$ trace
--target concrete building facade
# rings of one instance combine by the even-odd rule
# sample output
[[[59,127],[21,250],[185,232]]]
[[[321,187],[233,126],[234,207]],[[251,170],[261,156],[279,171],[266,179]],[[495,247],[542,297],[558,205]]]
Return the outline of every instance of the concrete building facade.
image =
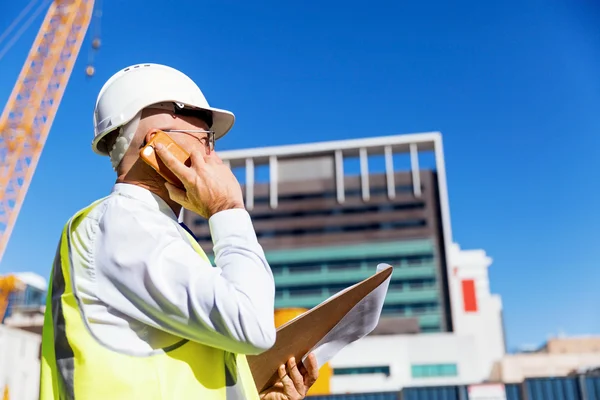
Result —
[[[374,138],[222,152],[220,156],[236,171],[243,170],[242,176],[246,205],[251,214],[259,241],[265,250],[276,280],[276,308],[298,307],[310,309],[335,293],[371,275],[379,262],[387,262],[395,267],[383,312],[382,329],[396,333],[437,332],[451,332],[453,327],[448,279],[447,256],[451,234],[441,136],[439,132]],[[191,213],[184,213],[183,219],[195,234],[205,250],[210,253],[212,246],[208,225],[205,220]],[[420,169],[421,153],[429,153],[435,159],[436,169]],[[410,158],[409,168],[404,170],[393,162],[402,154]],[[370,173],[370,164],[379,156],[384,169],[376,173]],[[260,168],[268,168],[267,180],[259,181],[257,177]],[[356,161],[356,170],[345,170],[351,161]]]

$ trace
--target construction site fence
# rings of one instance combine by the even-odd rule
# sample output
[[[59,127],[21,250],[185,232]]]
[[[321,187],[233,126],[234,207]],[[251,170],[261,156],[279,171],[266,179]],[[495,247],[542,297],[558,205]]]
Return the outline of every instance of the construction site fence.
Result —
[[[489,398],[489,400],[600,400],[600,377],[582,376],[568,377],[536,378],[527,379],[519,384],[504,384],[504,397]],[[459,386],[419,387],[407,387],[397,392],[379,392],[309,396],[310,400],[480,400],[481,397],[469,398],[469,386]]]

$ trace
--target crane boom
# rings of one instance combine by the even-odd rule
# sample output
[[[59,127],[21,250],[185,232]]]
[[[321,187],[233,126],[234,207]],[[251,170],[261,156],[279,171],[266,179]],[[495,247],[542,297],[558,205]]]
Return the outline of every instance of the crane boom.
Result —
[[[21,71],[15,86],[0,118],[0,261],[4,253],[9,239],[39,159],[90,22],[95,0],[56,0],[52,2]]]

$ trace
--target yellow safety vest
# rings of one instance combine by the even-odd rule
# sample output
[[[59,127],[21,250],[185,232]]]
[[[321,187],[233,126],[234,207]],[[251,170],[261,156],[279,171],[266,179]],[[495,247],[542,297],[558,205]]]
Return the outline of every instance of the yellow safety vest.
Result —
[[[102,199],[76,214],[66,225],[63,231],[52,270],[49,286],[43,331],[40,394],[40,400],[60,399],[93,400],[138,400],[188,399],[217,400],[236,398],[258,400],[259,396],[245,356],[231,353],[184,339],[168,348],[158,350],[147,356],[134,356],[108,348],[95,338],[83,316],[80,300],[74,289],[74,267],[72,263],[70,247],[71,236],[81,221]],[[209,260],[196,241],[188,234],[192,246],[204,259]]]

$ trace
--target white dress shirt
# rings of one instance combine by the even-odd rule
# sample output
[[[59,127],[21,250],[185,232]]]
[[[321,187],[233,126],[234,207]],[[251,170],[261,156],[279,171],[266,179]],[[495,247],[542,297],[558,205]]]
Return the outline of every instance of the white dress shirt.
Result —
[[[262,249],[257,240],[250,216],[246,210],[236,209],[219,212],[208,219],[214,246],[216,268],[201,257],[192,247],[184,228],[179,225],[176,215],[163,200],[146,189],[131,184],[116,184],[111,194],[100,202],[77,227],[72,237],[72,248],[75,288],[82,302],[83,314],[94,336],[109,347],[132,354],[144,354],[173,344],[184,338],[235,353],[256,354],[270,348],[275,341],[274,308],[275,289],[273,276]]]

